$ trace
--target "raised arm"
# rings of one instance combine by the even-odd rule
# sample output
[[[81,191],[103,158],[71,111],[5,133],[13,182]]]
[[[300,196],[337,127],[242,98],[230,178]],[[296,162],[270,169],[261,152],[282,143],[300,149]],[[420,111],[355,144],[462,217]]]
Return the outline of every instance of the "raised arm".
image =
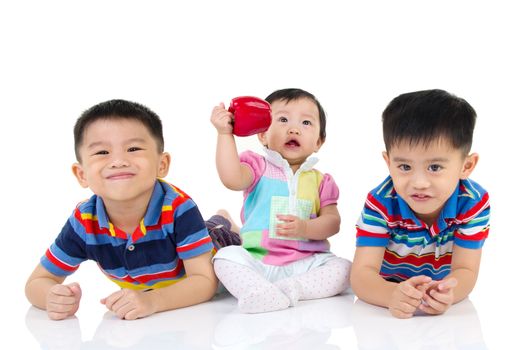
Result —
[[[249,187],[252,182],[252,174],[249,168],[241,164],[238,154],[234,137],[232,133],[233,129],[232,123],[233,119],[233,114],[226,110],[223,103],[213,108],[211,116],[211,122],[216,128],[218,133],[216,155],[216,165],[219,176],[223,184],[228,188],[232,190],[243,190]]]

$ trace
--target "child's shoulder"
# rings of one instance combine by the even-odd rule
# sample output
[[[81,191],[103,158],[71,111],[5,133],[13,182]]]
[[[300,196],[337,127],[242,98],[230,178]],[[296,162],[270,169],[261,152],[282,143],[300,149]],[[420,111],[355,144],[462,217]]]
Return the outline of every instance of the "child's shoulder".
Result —
[[[462,179],[464,180],[460,180],[459,192],[463,195],[467,195],[471,198],[478,200],[480,198],[482,198],[487,195],[488,192],[478,183],[473,180],[469,179]]]
[[[162,179],[158,179],[158,183],[153,193],[153,200],[158,200],[162,199],[165,207],[165,205],[174,205],[176,201],[178,203],[182,203],[189,200],[192,201],[191,197],[188,194],[178,187]]]
[[[80,212],[81,213],[95,213],[97,205],[97,196],[93,194],[90,198],[83,200],[78,203],[77,204],[75,210]]]
[[[489,194],[481,185],[474,181],[470,179],[464,179],[459,182],[457,201],[457,216],[463,215],[463,217],[470,216],[477,214],[485,209],[489,207]]]

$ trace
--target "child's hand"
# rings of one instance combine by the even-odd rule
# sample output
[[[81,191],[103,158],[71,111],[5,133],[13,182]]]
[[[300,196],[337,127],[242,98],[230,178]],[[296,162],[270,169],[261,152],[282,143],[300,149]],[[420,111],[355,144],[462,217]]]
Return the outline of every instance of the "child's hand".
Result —
[[[420,275],[399,283],[393,291],[388,307],[392,315],[398,318],[408,318],[412,317],[417,308],[421,305],[422,299],[425,293],[419,289],[420,286],[431,281],[431,277]]]
[[[430,283],[425,291],[423,298],[425,303],[419,306],[420,310],[428,314],[434,315],[438,315],[444,313],[452,305],[454,298],[454,289],[459,282],[453,277],[447,279]]]
[[[108,309],[116,314],[116,316],[122,319],[133,320],[139,318],[145,317],[154,313],[156,308],[145,292],[126,289],[121,290],[113,293],[107,297],[100,300],[101,304],[104,304]]]
[[[297,238],[304,238],[306,234],[306,228],[307,224],[306,221],[301,219],[296,216],[292,215],[285,215],[277,214],[277,219],[283,222],[276,225],[276,231],[277,235],[288,237]]]
[[[81,288],[78,283],[72,283],[67,285],[57,284],[51,287],[48,292],[46,299],[46,308],[49,318],[53,320],[61,320],[66,318],[75,314],[79,307],[82,294]]]
[[[225,109],[225,105],[221,102],[219,105],[214,107],[210,117],[211,122],[217,130],[219,134],[232,134],[233,128],[233,114]]]

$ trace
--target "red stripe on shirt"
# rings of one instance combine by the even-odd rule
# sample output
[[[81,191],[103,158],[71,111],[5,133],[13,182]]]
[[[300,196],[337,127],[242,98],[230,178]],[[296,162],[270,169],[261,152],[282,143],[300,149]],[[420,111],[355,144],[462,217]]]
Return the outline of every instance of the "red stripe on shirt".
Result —
[[[177,266],[173,269],[169,271],[159,272],[161,273],[148,274],[136,277],[135,280],[141,283],[141,284],[145,284],[151,281],[161,279],[174,279],[178,276],[181,271],[183,267],[183,261],[179,260]]]
[[[483,240],[487,238],[489,233],[489,227],[486,228],[478,233],[471,235],[466,235],[462,233],[457,230],[454,232],[454,236],[459,239],[469,241],[479,241]]]
[[[212,241],[211,237],[209,236],[207,236],[193,243],[177,247],[176,250],[178,253],[185,252],[191,250],[208,243]]]
[[[369,193],[365,205],[369,208],[379,213],[391,228],[398,227],[402,227],[410,231],[418,231],[423,229],[423,225],[416,225],[414,221],[410,219],[405,219],[400,215],[389,215],[389,214],[385,206],[378,201],[371,193]]]
[[[461,214],[457,216],[457,220],[464,222],[470,221],[467,219],[471,219],[489,206],[489,197],[488,193],[485,193],[480,202],[473,206],[468,212]]]
[[[398,265],[403,263],[408,264],[419,267],[425,264],[430,264],[436,269],[440,268],[451,263],[451,253],[447,253],[443,255],[438,258],[435,257],[435,253],[430,253],[418,256],[414,254],[410,254],[403,257],[398,255],[393,252],[386,250],[384,256],[384,260],[388,263],[394,265]]]
[[[48,248],[45,254],[48,259],[55,265],[63,270],[72,272],[77,270],[79,266],[80,265],[72,266],[67,264],[56,258],[51,252]]]
[[[357,232],[356,236],[359,237],[364,237],[381,238],[385,239],[390,238],[390,235],[387,233],[374,233],[360,229],[361,228],[357,227]]]

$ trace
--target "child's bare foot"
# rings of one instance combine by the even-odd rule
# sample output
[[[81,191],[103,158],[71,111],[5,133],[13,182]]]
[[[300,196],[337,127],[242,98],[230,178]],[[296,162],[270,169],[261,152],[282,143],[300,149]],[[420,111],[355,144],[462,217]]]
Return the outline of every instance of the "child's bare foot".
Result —
[[[217,211],[216,214],[221,216],[227,219],[231,224],[231,231],[236,233],[239,234],[240,234],[240,228],[234,221],[230,215],[229,212],[223,209],[221,209]]]

